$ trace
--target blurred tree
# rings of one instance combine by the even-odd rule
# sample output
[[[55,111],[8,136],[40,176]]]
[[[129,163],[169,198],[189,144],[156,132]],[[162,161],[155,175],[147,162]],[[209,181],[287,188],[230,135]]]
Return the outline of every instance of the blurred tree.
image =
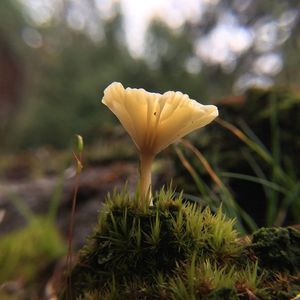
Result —
[[[154,19],[148,31],[145,42],[145,56],[138,59],[131,56],[124,37],[123,17],[118,2],[111,14],[107,15],[97,9],[96,1],[79,1],[65,0],[50,9],[45,5],[34,18],[28,12],[28,2],[3,0],[0,4],[0,37],[8,47],[6,51],[14,58],[15,65],[26,80],[26,89],[23,93],[24,102],[15,117],[10,117],[12,128],[6,132],[6,145],[10,149],[28,148],[46,144],[61,147],[68,145],[74,133],[79,132],[86,137],[87,142],[92,141],[100,130],[111,124],[111,116],[99,105],[103,90],[111,81],[120,81],[126,86],[143,87],[149,90],[163,92],[170,89],[180,90],[199,100],[222,98],[226,94],[242,91],[252,84],[295,83],[299,80],[300,72],[297,67],[299,59],[297,54],[299,50],[299,2],[291,0],[278,2],[270,1],[250,1],[232,0],[203,2],[203,11],[198,19],[186,20],[183,25],[172,29],[166,23],[164,19]],[[40,20],[43,11],[47,16],[47,20]],[[14,86],[11,90],[18,91],[20,87]]]
[[[268,86],[272,84],[281,82],[287,84],[296,83],[300,72],[294,68],[299,60],[297,53],[300,46],[297,38],[300,28],[300,7],[298,1],[283,1],[279,2],[267,1],[251,1],[229,0],[227,1],[213,1],[210,5],[204,6],[201,17],[196,20],[186,20],[183,26],[174,30],[170,29],[163,21],[164,19],[154,20],[149,28],[146,40],[145,53],[150,65],[154,63],[157,69],[165,75],[166,87],[168,84],[178,87],[184,86],[183,90],[195,95],[203,95],[207,97],[220,97],[233,92],[241,92],[253,85]],[[298,74],[296,77],[288,76],[289,70]],[[178,79],[176,83],[171,79],[177,75]],[[185,73],[193,74],[195,80]]]
[[[20,102],[22,97],[22,91],[24,75],[23,72],[24,66],[23,68],[21,57],[22,50],[24,46],[22,42],[19,34],[21,30],[22,24],[24,21],[20,12],[9,0],[3,0],[0,4],[0,21],[1,19],[0,28],[0,138],[2,139],[7,123]]]
[[[99,43],[94,42],[81,32],[71,31],[63,22],[48,28],[41,28],[39,32],[43,38],[43,46],[34,50],[36,56],[35,60],[31,61],[30,88],[27,94],[27,100],[16,119],[17,123],[11,138],[8,142],[11,146],[25,148],[43,145],[52,145],[58,147],[63,147],[67,146],[75,133],[79,132],[84,134],[86,141],[95,140],[95,132],[99,132],[102,128],[111,125],[111,116],[100,104],[103,89],[113,81],[120,81],[126,85],[144,84],[147,65],[142,61],[134,60],[129,54],[126,47],[118,37],[121,26],[121,17],[119,13],[113,18],[104,24],[104,39]],[[58,34],[60,43],[55,43]]]

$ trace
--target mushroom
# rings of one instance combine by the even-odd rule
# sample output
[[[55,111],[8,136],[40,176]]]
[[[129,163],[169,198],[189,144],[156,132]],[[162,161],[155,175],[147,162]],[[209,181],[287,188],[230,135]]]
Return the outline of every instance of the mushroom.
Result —
[[[193,131],[208,124],[218,116],[218,110],[216,106],[212,105],[203,105],[194,100],[190,99],[189,96],[180,92],[169,91],[163,94],[146,92],[144,89],[128,88],[124,89],[123,84],[114,82],[105,89],[102,101],[117,117],[134,142],[139,152],[140,160],[140,193],[144,198],[149,200],[151,192],[151,168],[154,157],[162,150],[172,143]]]

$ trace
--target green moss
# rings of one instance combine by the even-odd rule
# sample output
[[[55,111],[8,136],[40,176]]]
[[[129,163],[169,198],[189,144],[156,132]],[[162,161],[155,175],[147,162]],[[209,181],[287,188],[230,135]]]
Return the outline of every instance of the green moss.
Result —
[[[0,283],[18,278],[20,278],[26,282],[35,280],[38,273],[50,263],[54,260],[64,255],[66,251],[66,246],[57,229],[54,223],[45,217],[34,217],[24,228],[8,234],[0,239]]]
[[[300,289],[298,262],[299,245],[298,238],[300,233],[292,229],[262,229],[254,233],[252,245],[250,239],[240,239],[234,227],[234,221],[226,218],[220,209],[215,213],[194,204],[184,203],[180,196],[176,197],[169,191],[162,190],[155,198],[154,206],[150,207],[142,204],[138,195],[130,196],[126,191],[109,196],[104,207],[100,213],[97,226],[80,253],[78,262],[71,274],[74,299],[88,300],[101,299],[173,299],[177,300],[192,299],[248,299],[251,293],[262,300],[289,299]],[[275,253],[281,253],[286,261],[286,266],[282,267],[282,258],[278,259]],[[295,274],[290,275],[292,261]]]
[[[253,236],[252,244],[250,247],[258,258],[261,267],[276,271],[285,271],[289,272],[293,274],[300,272],[300,232],[295,229],[289,227],[287,228],[262,228],[254,233]]]
[[[204,209],[194,204],[187,204],[183,202],[180,196],[176,197],[169,191],[162,190],[155,198],[155,204],[151,207],[142,205],[138,195],[131,196],[125,191],[120,194],[115,193],[107,199],[106,203],[99,216],[99,221],[97,226],[80,253],[79,262],[72,272],[73,291],[78,295],[106,288],[113,280],[118,286],[127,284],[127,288],[123,287],[123,291],[132,290],[128,284],[138,280],[144,282],[147,287],[143,291],[149,290],[153,293],[152,285],[157,286],[156,282],[158,274],[166,278],[162,281],[169,284],[173,280],[187,280],[176,275],[179,270],[178,266],[188,264],[194,256],[195,260],[194,268],[205,269],[207,274],[211,274],[211,278],[218,278],[213,273],[220,267],[220,272],[226,272],[221,270],[223,265],[232,263],[241,255],[242,247],[238,240],[238,235],[234,228],[234,221],[226,218],[222,213],[220,208],[214,215],[208,208]],[[206,268],[199,262],[204,262],[209,259]],[[219,281],[224,281],[226,276],[221,276]],[[214,270],[207,268],[211,266]],[[191,271],[186,270],[187,274]]]
[[[237,294],[235,290],[230,288],[223,288],[214,291],[209,294],[206,299],[209,300],[215,300],[228,299],[235,300],[239,299]]]

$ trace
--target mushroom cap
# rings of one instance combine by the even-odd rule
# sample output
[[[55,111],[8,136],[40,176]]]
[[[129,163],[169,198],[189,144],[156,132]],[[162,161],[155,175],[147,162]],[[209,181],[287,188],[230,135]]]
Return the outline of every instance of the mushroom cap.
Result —
[[[193,131],[208,124],[218,116],[218,110],[216,106],[212,105],[203,105],[194,100],[190,99],[189,96],[180,92],[169,91],[163,94],[147,92],[143,89],[129,88],[124,89],[123,84],[114,82],[105,89],[102,101],[116,116],[129,134],[140,152],[147,153],[155,155],[172,143]]]

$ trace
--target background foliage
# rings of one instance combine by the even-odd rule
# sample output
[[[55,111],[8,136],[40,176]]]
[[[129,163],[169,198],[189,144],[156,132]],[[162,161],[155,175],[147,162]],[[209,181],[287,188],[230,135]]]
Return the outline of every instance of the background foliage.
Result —
[[[253,84],[267,86],[275,83],[293,85],[299,83],[299,38],[299,5],[298,1],[220,1],[203,1],[201,18],[186,19],[175,28],[166,22],[170,18],[168,11],[162,19],[158,13],[148,28],[144,43],[143,54],[138,57],[127,47],[134,44],[134,39],[128,42],[126,38],[125,16],[120,2],[111,2],[111,9],[110,13],[98,9],[97,1],[75,1],[71,0],[55,1],[50,5],[47,1],[40,1],[41,5],[39,15],[43,16],[43,8],[48,7],[52,16],[43,21],[29,9],[30,1],[3,0],[0,5],[1,22],[0,27],[1,46],[13,60],[19,71],[19,85],[14,88],[19,91],[12,109],[1,118],[1,134],[7,148],[12,149],[30,148],[47,144],[57,147],[66,147],[74,133],[81,133],[88,142],[100,138],[97,134],[106,130],[112,123],[112,118],[105,108],[99,105],[103,90],[111,81],[121,81],[125,86],[142,87],[154,91],[162,92],[171,89],[182,90],[194,98],[203,101],[215,101],[233,93],[239,92]],[[85,12],[85,26],[80,26],[80,15],[71,22],[70,15],[79,8]],[[174,6],[179,5],[180,1],[173,1]]]

